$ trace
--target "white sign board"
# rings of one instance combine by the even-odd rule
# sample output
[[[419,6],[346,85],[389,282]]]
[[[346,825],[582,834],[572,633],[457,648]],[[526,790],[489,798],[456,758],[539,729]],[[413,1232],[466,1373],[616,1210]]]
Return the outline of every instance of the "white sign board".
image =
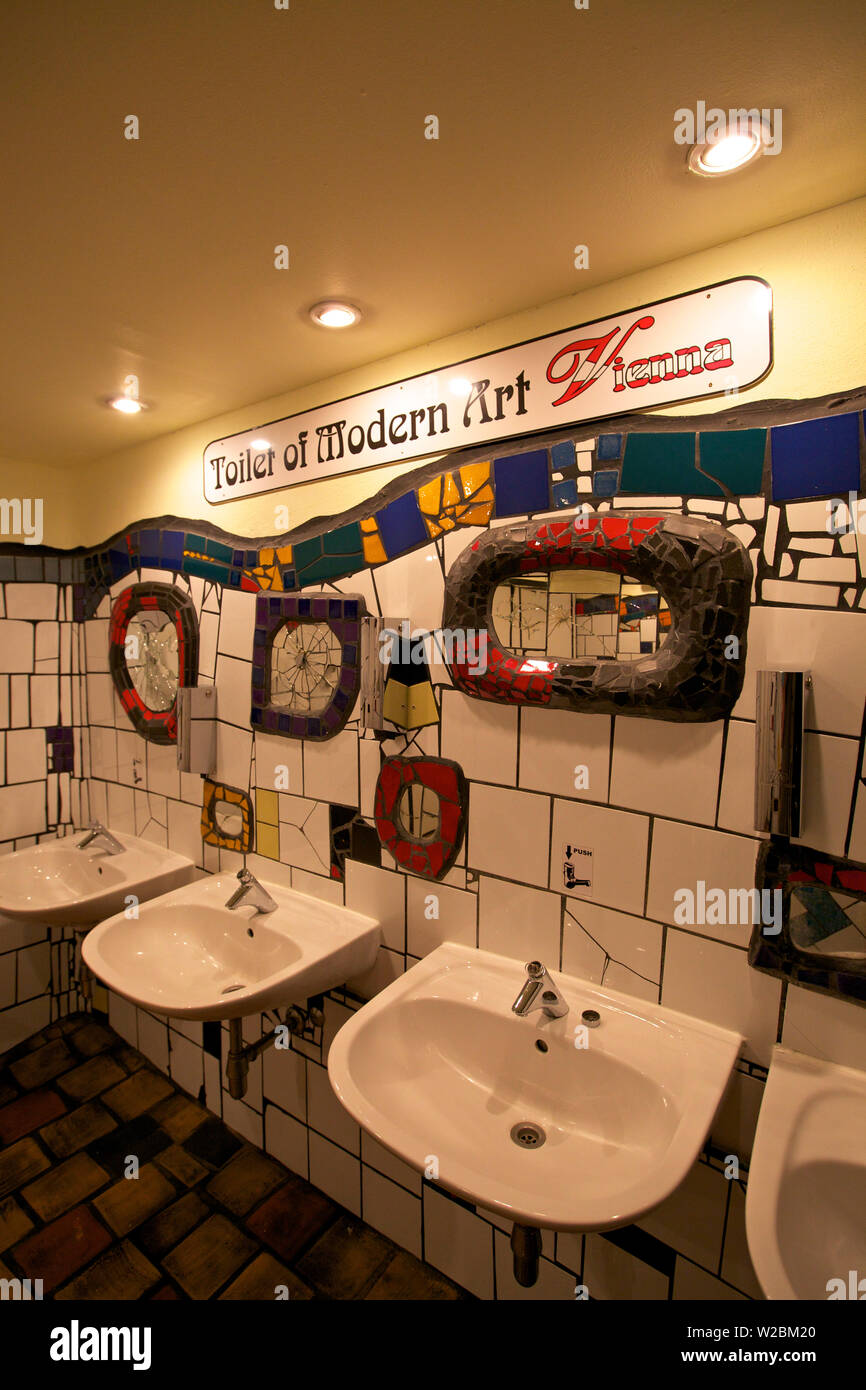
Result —
[[[768,283],[756,277],[741,277],[545,336],[256,427],[206,445],[204,453],[204,496],[213,504],[364,469],[566,426],[584,421],[743,390],[764,378],[772,364],[772,294]]]

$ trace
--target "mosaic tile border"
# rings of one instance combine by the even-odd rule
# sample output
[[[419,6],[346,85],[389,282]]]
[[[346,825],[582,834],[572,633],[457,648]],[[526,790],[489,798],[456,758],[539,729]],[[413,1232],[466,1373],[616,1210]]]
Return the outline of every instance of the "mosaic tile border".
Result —
[[[361,647],[361,620],[367,614],[364,599],[361,595],[339,596],[329,595],[313,596],[261,594],[257,597],[252,665],[252,706],[250,720],[253,729],[267,733],[319,741],[331,738],[343,728],[356,702],[360,687]],[[300,625],[325,623],[341,643],[341,664],[340,677],[331,702],[319,715],[309,715],[289,712],[270,702],[269,685],[270,655],[275,635],[287,623]]]
[[[177,743],[177,700],[165,711],[152,710],[144,704],[130,676],[125,655],[125,646],[129,623],[138,612],[159,609],[171,618],[176,628],[178,648],[178,686],[195,686],[197,682],[198,662],[198,624],[194,605],[188,595],[174,587],[154,582],[147,582],[126,588],[117,598],[112,609],[109,632],[109,668],[120,702],[136,731],[146,739],[161,744]]]
[[[444,629],[476,634],[467,644],[466,661],[449,663],[455,685],[465,693],[481,700],[694,722],[715,720],[730,712],[743,686],[752,570],[748,555],[738,539],[722,526],[701,519],[629,513],[497,528],[470,545],[458,558],[445,580]],[[631,575],[658,588],[670,607],[673,627],[658,651],[635,660],[563,661],[517,657],[499,644],[491,618],[492,597],[499,582],[518,574],[538,571],[549,573],[564,567],[589,567]]]
[[[254,817],[251,797],[243,790],[204,778],[201,824],[202,838],[206,844],[231,851],[244,854],[252,852]],[[240,836],[233,836],[220,829],[216,817],[216,806],[221,800],[239,808],[242,818],[242,829]]]
[[[422,877],[434,880],[443,878],[454,864],[463,842],[468,808],[468,784],[460,766],[453,761],[430,757],[395,757],[383,760],[375,790],[374,815],[379,841],[400,867]],[[409,837],[399,817],[399,803],[405,789],[416,783],[435,791],[439,804],[438,832],[429,840],[420,841]]]

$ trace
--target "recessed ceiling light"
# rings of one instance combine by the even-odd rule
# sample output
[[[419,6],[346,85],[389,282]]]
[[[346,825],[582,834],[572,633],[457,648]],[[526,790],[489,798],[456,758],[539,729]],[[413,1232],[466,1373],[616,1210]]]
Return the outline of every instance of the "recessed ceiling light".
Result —
[[[688,167],[692,172],[709,177],[721,176],[737,171],[753,161],[763,152],[764,146],[770,143],[770,134],[763,121],[749,119],[716,138],[691,146],[688,156]]]
[[[119,412],[130,415],[139,413],[146,408],[143,402],[135,398],[124,395],[107,399],[107,405]]]
[[[358,322],[361,316],[358,309],[344,302],[332,301],[323,301],[313,306],[310,310],[310,315],[314,322],[322,326],[330,328],[345,328]]]

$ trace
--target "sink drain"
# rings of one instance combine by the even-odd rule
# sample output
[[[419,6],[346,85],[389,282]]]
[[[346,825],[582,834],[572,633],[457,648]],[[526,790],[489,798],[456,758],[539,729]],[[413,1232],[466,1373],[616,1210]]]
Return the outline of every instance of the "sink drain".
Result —
[[[512,1141],[520,1147],[530,1149],[538,1148],[546,1142],[546,1135],[544,1131],[539,1125],[529,1122],[519,1122],[512,1127],[510,1134]]]

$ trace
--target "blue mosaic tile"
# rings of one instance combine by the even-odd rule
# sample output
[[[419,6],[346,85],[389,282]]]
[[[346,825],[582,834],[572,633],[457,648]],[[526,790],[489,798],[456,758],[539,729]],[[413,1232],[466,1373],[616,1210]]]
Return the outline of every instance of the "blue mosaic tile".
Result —
[[[611,461],[621,458],[623,437],[621,433],[609,433],[598,436],[596,448],[596,460],[601,461]]]
[[[568,479],[563,481],[553,483],[553,499],[555,508],[566,508],[576,506],[578,499],[576,479]]]
[[[493,465],[493,474],[497,517],[523,514],[550,508],[550,487],[547,450],[541,450],[511,455],[496,459]]]
[[[860,483],[859,441],[859,417],[856,412],[836,417],[806,421],[790,425],[773,427],[771,431],[772,486],[773,500],[780,501],[858,491]]]
[[[428,532],[419,508],[415,492],[411,491],[375,513],[381,539],[389,558],[394,558],[415,546],[429,540]]]
[[[573,441],[564,441],[553,445],[551,452],[551,459],[553,471],[563,471],[569,468],[573,468],[575,464],[575,450]]]
[[[600,497],[613,497],[619,490],[619,470],[598,470],[593,476],[593,485],[595,494]]]

